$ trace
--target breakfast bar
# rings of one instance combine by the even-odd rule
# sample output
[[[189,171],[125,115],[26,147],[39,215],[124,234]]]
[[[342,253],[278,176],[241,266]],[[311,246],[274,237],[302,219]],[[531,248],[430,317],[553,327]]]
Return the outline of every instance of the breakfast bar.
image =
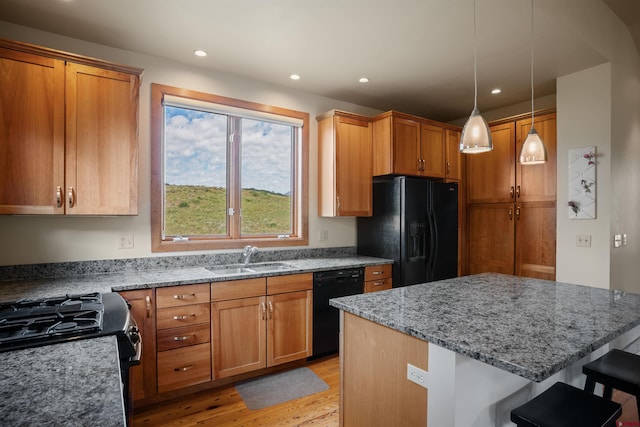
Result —
[[[341,336],[341,415],[344,426],[355,425],[368,420],[384,420],[387,415],[407,425],[452,426],[508,426],[510,411],[559,381],[583,388],[582,366],[612,348],[634,349],[640,333],[640,295],[591,287],[491,273],[475,275],[399,288],[381,292],[333,299],[331,305],[341,310],[342,323]],[[378,400],[376,405],[371,404],[372,397]]]

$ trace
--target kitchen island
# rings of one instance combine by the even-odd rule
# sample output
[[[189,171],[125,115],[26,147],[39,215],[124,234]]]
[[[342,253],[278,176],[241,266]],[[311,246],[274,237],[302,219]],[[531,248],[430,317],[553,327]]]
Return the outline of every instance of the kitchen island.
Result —
[[[640,334],[640,295],[562,283],[490,273],[475,275],[394,289],[377,293],[331,299],[331,305],[341,310],[341,371],[342,376],[341,417],[344,425],[384,425],[388,416],[397,425],[461,426],[508,426],[510,411],[543,391],[558,380],[583,388],[582,366],[610,349],[633,347]],[[408,364],[419,368],[410,375],[416,382],[407,380]]]

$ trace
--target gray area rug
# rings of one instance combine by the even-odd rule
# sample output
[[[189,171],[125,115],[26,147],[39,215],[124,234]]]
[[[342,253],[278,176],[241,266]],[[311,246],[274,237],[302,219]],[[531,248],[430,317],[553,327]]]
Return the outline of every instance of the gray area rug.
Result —
[[[327,384],[312,371],[308,368],[304,367],[270,375],[263,377],[238,383],[236,385],[236,389],[246,404],[249,409],[254,410],[263,408],[323,391],[329,388]]]

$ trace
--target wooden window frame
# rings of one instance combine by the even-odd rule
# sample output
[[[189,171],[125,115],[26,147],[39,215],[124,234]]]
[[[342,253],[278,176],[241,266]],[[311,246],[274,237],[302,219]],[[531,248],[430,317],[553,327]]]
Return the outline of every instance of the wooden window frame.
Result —
[[[263,247],[308,246],[308,173],[309,117],[308,113],[246,101],[195,91],[152,83],[151,88],[151,232],[152,252],[194,251],[241,248],[247,245],[254,245]],[[255,236],[235,238],[206,236],[194,238],[184,241],[175,241],[171,238],[163,239],[163,196],[164,186],[163,161],[164,143],[163,138],[164,116],[163,100],[165,95],[169,95],[249,110],[299,119],[303,123],[300,132],[299,152],[292,172],[294,196],[292,219],[292,234],[285,238],[280,238],[273,236]],[[230,182],[229,191],[239,187],[239,182]]]

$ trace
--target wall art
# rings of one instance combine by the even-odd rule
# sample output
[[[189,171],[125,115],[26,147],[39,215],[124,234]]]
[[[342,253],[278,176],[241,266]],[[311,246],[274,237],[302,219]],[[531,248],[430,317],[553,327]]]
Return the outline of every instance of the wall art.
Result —
[[[596,169],[597,157],[596,146],[591,146],[582,148],[570,149],[568,159],[568,215],[569,219],[596,219],[596,182],[597,184]]]

